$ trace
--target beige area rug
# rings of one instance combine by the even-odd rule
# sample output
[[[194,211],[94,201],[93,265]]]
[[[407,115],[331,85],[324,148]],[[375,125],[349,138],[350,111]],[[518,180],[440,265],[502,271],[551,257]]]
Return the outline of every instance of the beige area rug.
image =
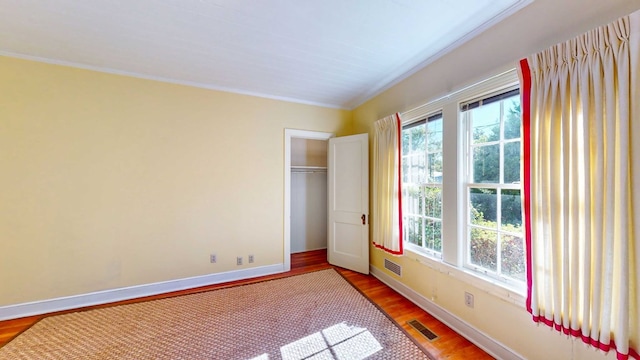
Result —
[[[425,353],[373,304],[334,270],[330,269],[276,280],[151,301],[73,313],[45,318],[0,349],[0,359],[225,359],[257,360],[278,359],[291,360],[312,359],[316,360],[407,359],[428,359]]]

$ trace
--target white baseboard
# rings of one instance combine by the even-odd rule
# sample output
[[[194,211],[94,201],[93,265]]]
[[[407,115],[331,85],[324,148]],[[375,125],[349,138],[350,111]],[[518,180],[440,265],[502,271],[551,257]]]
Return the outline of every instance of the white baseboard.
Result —
[[[512,360],[522,360],[524,358],[506,346],[497,341],[446,310],[384,272],[374,266],[370,266],[370,270],[371,274],[396,291],[460,334],[492,356],[497,359]]]
[[[71,296],[5,306],[0,307],[0,321],[53,312],[90,306],[171,292],[227,282],[274,274],[284,272],[284,263],[252,268],[167,281],[107,290]]]

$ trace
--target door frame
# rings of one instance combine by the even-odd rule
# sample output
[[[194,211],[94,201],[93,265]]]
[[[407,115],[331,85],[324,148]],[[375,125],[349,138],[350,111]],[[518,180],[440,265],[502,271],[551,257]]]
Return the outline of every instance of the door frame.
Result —
[[[297,138],[319,140],[323,140],[327,141],[331,138],[335,137],[335,133],[322,132],[305,130],[289,129],[285,128],[284,137],[284,234],[283,271],[291,271],[291,138]]]

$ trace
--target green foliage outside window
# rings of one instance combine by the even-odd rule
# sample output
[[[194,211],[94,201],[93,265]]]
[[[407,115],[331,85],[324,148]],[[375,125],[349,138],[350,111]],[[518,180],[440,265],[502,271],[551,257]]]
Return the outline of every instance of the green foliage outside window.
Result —
[[[442,201],[441,188],[421,186],[414,186],[406,189],[405,194],[406,200],[410,201],[415,199],[419,205],[417,211],[411,214],[404,214],[405,229],[408,233],[405,234],[405,239],[410,242],[421,247],[425,247],[438,252],[442,251],[441,221],[437,220],[441,217]],[[425,218],[425,216],[435,218],[433,219]]]
[[[472,130],[473,153],[472,158],[473,176],[472,183],[490,185],[470,188],[470,202],[469,255],[471,263],[485,269],[520,280],[525,280],[524,243],[522,235],[521,198],[519,189],[508,189],[492,188],[490,184],[516,184],[520,183],[521,121],[519,100],[507,99],[499,103],[493,103],[482,109],[483,114],[478,114],[478,123]],[[442,187],[433,185],[442,183],[442,120],[406,128],[402,133],[404,228],[404,240],[425,249],[442,252]],[[502,105],[505,109],[502,130],[499,116],[492,118]],[[501,166],[503,172],[501,180],[500,170]]]
[[[460,193],[459,197],[468,199],[468,207],[460,208],[455,204],[450,205],[460,211],[469,211],[466,215],[467,225],[459,231],[459,239],[442,239],[442,228],[443,220],[443,187],[450,189],[458,184],[443,185],[445,178],[449,181],[459,178],[454,174],[443,174],[443,153],[448,152],[447,158],[455,160],[455,149],[451,143],[443,152],[444,120],[440,112],[405,126],[402,131],[403,226],[403,239],[430,256],[439,257],[449,242],[459,242],[458,246],[467,245],[464,264],[487,275],[524,281],[526,276],[521,193],[521,109],[517,90],[511,89],[499,94],[492,94],[481,99],[459,104],[462,112],[460,120],[464,119],[469,135],[467,146],[469,153],[462,157],[470,162],[465,164],[469,176],[458,180],[465,183],[466,196]],[[454,117],[446,121],[458,121]]]
[[[437,252],[442,252],[441,221],[442,202],[441,187],[437,185],[442,182],[442,117],[433,116],[423,121],[409,126],[402,131],[402,153],[403,161],[402,168],[403,188],[404,240],[423,248]]]
[[[474,173],[474,178],[473,182],[477,183],[494,182],[499,182],[500,160],[500,148],[498,143],[475,147],[473,167]],[[504,183],[515,183],[520,181],[520,150],[521,146],[519,141],[504,143],[504,162],[503,166],[504,176]],[[521,136],[521,113],[519,101],[512,101],[506,115],[504,123],[504,140],[519,139]],[[500,139],[500,124],[498,121],[487,128],[479,126],[474,128],[473,135],[473,144],[481,144],[496,141]]]
[[[482,213],[472,208],[472,222],[480,227],[472,227],[470,231],[470,257],[471,263],[493,271],[497,271],[498,243],[498,232],[493,230],[485,229],[486,228],[496,228],[497,223],[493,221],[484,221]],[[501,274],[520,280],[524,281],[526,276],[524,259],[525,255],[524,245],[524,241],[522,237],[509,234],[501,233]],[[516,234],[522,233],[522,227],[509,224],[502,224],[502,230]]]
[[[518,280],[525,280],[525,266],[524,241],[522,235],[521,195],[519,189],[504,189],[476,187],[469,189],[470,213],[469,255],[471,263],[491,271],[500,273]],[[500,166],[503,170],[503,184],[516,184],[520,182],[521,145],[519,140],[521,136],[521,121],[519,101],[512,100],[505,114],[502,138],[499,118],[491,122],[485,122],[473,129],[473,183],[500,183]],[[501,218],[498,219],[498,201],[500,201]],[[502,163],[500,165],[500,155],[501,147],[503,152]],[[496,142],[503,138],[502,147]],[[500,104],[495,103],[495,108]]]

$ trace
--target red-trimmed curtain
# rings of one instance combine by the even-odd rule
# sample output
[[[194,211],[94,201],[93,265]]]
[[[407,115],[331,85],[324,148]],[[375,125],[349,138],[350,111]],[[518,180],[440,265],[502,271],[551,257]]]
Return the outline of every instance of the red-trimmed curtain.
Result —
[[[395,255],[403,255],[401,179],[401,119],[398,113],[379,120],[374,123],[373,148],[373,213],[372,226],[373,242],[375,247]]]
[[[520,63],[523,115],[523,156],[524,206],[527,249],[527,277],[528,287],[527,308],[534,320],[581,339],[586,343],[605,351],[616,350],[618,359],[640,358],[640,194],[640,105],[640,11],[524,59]]]

